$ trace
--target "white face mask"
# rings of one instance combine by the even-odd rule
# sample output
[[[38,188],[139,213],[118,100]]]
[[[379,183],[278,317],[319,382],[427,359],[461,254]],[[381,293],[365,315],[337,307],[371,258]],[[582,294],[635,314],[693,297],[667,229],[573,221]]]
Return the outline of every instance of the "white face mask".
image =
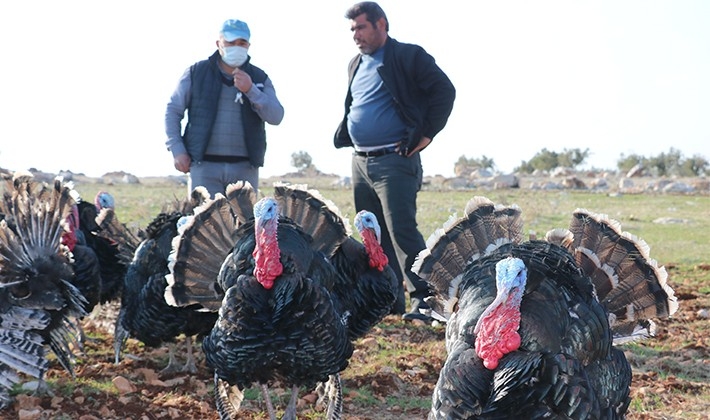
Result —
[[[222,60],[228,65],[232,67],[239,67],[246,62],[248,55],[247,56],[248,49],[244,47],[238,46],[227,46],[222,48]]]

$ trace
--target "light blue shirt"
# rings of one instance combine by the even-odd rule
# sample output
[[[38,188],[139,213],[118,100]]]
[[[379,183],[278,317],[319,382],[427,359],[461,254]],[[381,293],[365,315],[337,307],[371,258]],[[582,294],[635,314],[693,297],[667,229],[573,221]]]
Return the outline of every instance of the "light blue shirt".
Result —
[[[380,48],[371,55],[362,55],[360,64],[353,78],[350,88],[353,99],[347,118],[347,127],[356,150],[365,150],[392,145],[406,138],[406,126],[396,109],[394,99],[385,86],[377,70],[383,63],[384,48]]]

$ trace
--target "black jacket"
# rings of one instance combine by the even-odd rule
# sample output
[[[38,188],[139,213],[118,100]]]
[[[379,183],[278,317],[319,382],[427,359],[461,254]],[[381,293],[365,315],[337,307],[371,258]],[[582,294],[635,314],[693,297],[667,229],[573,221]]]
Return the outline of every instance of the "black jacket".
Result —
[[[389,36],[385,45],[383,64],[378,70],[384,84],[393,96],[396,108],[409,128],[406,149],[410,149],[416,146],[423,136],[433,139],[435,135],[443,129],[452,110],[455,97],[455,88],[447,76],[436,64],[434,58],[418,45],[401,43]],[[347,129],[347,116],[353,99],[350,88],[353,77],[359,65],[361,56],[359,53],[349,64],[349,74],[348,89],[345,101],[345,115],[337,129],[334,138],[334,144],[337,149],[354,145]]]

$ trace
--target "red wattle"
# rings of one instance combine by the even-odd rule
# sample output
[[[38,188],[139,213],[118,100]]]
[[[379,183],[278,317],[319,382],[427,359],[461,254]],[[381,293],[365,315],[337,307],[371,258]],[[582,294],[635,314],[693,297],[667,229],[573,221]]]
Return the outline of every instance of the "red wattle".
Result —
[[[281,275],[283,271],[283,266],[280,261],[280,251],[275,236],[262,235],[256,234],[257,245],[252,254],[255,259],[255,267],[254,274],[258,281],[267,290],[273,287],[274,281],[277,277]]]
[[[369,257],[369,266],[383,272],[385,266],[388,264],[388,259],[381,246],[377,240],[373,232],[367,229],[362,235],[363,237],[363,242]]]
[[[521,343],[521,339],[518,330],[520,322],[520,314],[519,310],[506,304],[503,304],[496,307],[480,320],[478,332],[475,343],[475,349],[477,354],[483,361],[485,367],[492,370],[497,367],[500,359],[506,354],[518,349]]]

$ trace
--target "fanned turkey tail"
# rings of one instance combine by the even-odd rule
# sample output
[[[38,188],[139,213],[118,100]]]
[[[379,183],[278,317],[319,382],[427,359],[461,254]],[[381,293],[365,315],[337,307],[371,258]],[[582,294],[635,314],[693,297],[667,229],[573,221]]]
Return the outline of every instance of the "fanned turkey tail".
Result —
[[[239,225],[241,225],[254,218],[253,207],[257,200],[256,194],[250,183],[246,181],[238,181],[238,182],[228,185],[225,194],[226,198],[234,213]]]
[[[411,270],[427,281],[430,287],[436,293],[426,300],[436,315],[446,321],[455,308],[462,273],[470,262],[488,254],[501,245],[508,243],[519,244],[523,239],[521,210],[517,205],[507,206],[496,204],[484,197],[476,196],[467,203],[464,216],[459,218],[454,213],[442,228],[437,229],[427,240],[427,247],[419,253]]]
[[[165,300],[172,306],[185,306],[197,304],[210,311],[218,311],[224,293],[216,282],[220,268],[225,259],[232,249],[237,239],[236,234],[240,218],[248,213],[248,202],[253,196],[247,191],[252,189],[248,184],[241,184],[246,190],[241,191],[235,186],[228,189],[229,199],[218,193],[215,198],[194,209],[194,216],[187,216],[178,228],[178,235],[173,240],[173,248],[168,261],[170,273],[166,277],[168,285],[165,291]],[[235,208],[239,209],[240,217]]]
[[[666,270],[649,257],[649,245],[628,232],[621,231],[620,224],[604,215],[579,209],[574,212],[569,229],[556,229],[548,232],[545,239],[569,249],[585,274],[591,277],[598,299],[610,314],[610,321],[617,343],[624,340],[646,337],[654,333],[655,325],[651,318],[663,318],[671,315],[679,308],[672,289],[667,282],[668,276]],[[428,239],[427,248],[419,254],[413,270],[426,280],[442,299],[429,299],[433,309],[446,317],[453,309],[459,277],[468,263],[507,241],[519,244],[522,239],[522,221],[518,207],[501,207],[482,197],[475,197],[467,204],[465,217],[458,219],[454,216]]]
[[[610,314],[609,319],[616,343],[647,337],[654,334],[656,326],[652,319],[670,317],[678,308],[677,300],[672,289],[668,284],[668,275],[664,267],[660,266],[649,255],[650,248],[646,242],[627,232],[622,231],[619,223],[603,214],[593,213],[583,209],[577,209],[573,214],[569,229],[573,239],[568,247],[572,252],[578,264],[592,280],[598,299]]]
[[[334,252],[350,235],[350,228],[347,219],[342,217],[338,208],[333,202],[323,197],[317,190],[309,189],[303,185],[297,185],[275,184],[274,189],[274,197],[277,201],[281,215],[292,220],[313,238],[314,244],[317,244],[317,250],[330,257]]]
[[[137,248],[141,241],[140,236],[143,233],[138,231],[135,232],[119,221],[115,214],[115,211],[111,208],[102,208],[96,218],[96,222],[100,229],[97,235],[116,242],[118,247],[118,257],[120,262],[126,265],[130,264]]]
[[[18,372],[35,378],[42,378],[50,365],[46,358],[42,337],[38,331],[45,329],[51,321],[51,317],[46,311],[15,307],[11,307],[7,312],[0,313],[0,409],[5,408],[12,400],[8,391],[21,381]]]
[[[0,211],[3,215],[0,224],[0,322],[1,347],[0,368],[3,372],[0,384],[0,394],[4,394],[2,388],[14,381],[8,371],[14,370],[43,379],[47,364],[44,352],[39,346],[48,345],[64,368],[73,375],[73,354],[78,330],[74,319],[87,315],[84,309],[87,302],[83,295],[71,282],[74,276],[71,251],[60,242],[66,227],[66,218],[75,202],[70,189],[59,177],[51,184],[37,183],[29,173],[17,173],[3,196]]]

